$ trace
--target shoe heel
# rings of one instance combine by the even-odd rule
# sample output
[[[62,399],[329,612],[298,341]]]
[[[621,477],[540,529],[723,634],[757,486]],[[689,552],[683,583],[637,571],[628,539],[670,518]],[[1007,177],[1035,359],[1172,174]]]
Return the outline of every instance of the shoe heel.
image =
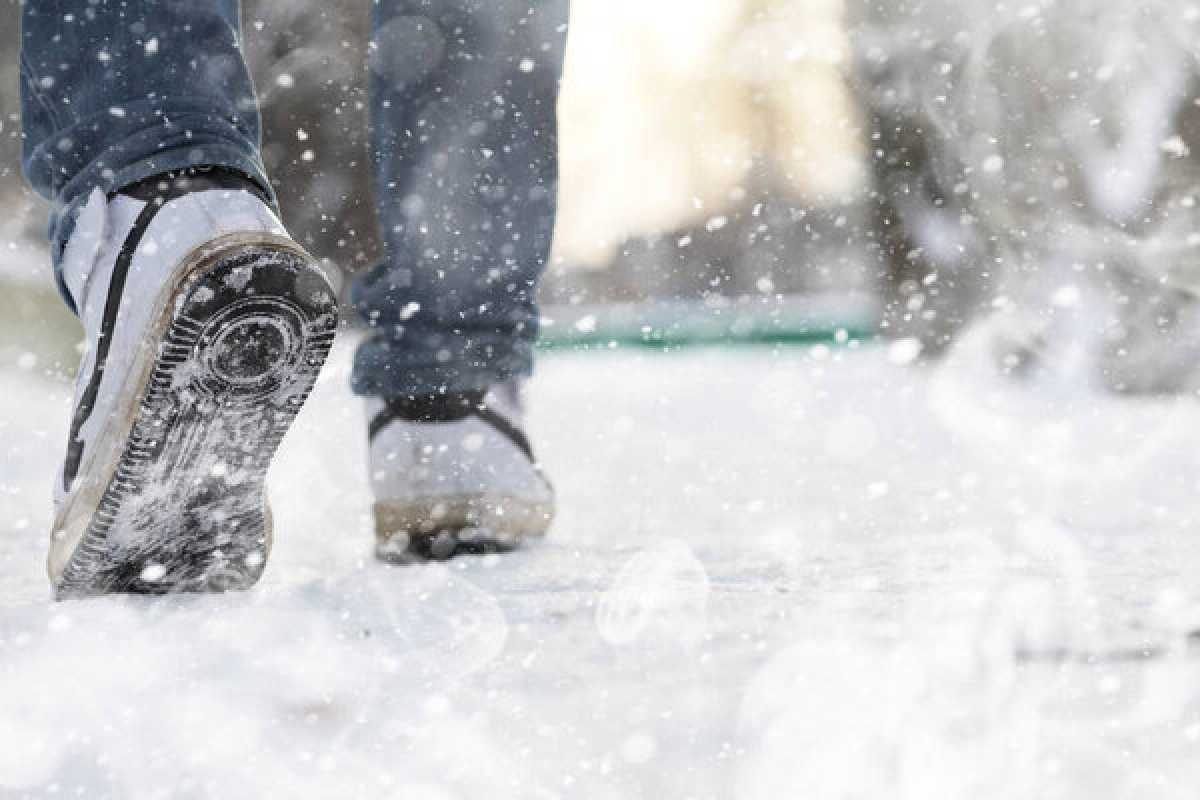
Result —
[[[59,597],[117,592],[154,593],[239,590],[253,586],[262,574],[271,545],[270,516],[265,497],[265,476],[278,446],[309,395],[333,344],[339,314],[332,289],[309,257],[285,240],[227,244],[202,258],[178,293],[153,357],[153,364],[117,465],[56,587]]]

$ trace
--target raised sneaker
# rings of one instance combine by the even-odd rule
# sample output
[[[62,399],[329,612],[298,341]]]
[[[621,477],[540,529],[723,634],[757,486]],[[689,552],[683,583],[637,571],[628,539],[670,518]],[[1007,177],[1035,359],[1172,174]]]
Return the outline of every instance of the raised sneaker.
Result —
[[[85,328],[85,349],[79,373],[65,461],[56,489],[56,514],[47,568],[58,598],[116,592],[157,593],[246,589],[260,578],[272,544],[271,517],[265,494],[265,476],[275,451],[310,392],[332,344],[337,324],[336,296],[319,264],[289,237],[256,185],[232,171],[206,170],[149,179],[109,197],[96,190],[81,211],[63,254],[63,280]]]

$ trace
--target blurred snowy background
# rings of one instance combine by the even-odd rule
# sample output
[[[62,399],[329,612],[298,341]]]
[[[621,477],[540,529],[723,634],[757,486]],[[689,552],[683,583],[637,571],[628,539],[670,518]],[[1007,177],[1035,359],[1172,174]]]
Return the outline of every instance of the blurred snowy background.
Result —
[[[361,408],[345,394],[350,338],[343,340],[272,481],[283,535],[263,587],[247,597],[49,604],[41,571],[51,475],[66,433],[66,387],[79,334],[54,294],[40,237],[44,211],[19,181],[14,47],[0,51],[0,202],[0,457],[0,797],[239,797],[286,796],[784,798],[1188,798],[1200,787],[1200,684],[1194,655],[1200,546],[1195,499],[1200,488],[1200,306],[1200,5],[1186,0],[575,0],[562,111],[562,213],[544,293],[554,326],[620,346],[547,354],[532,387],[534,432],[564,508],[549,542],[524,554],[398,572],[370,563]],[[244,3],[244,32],[266,117],[266,157],[292,230],[317,253],[352,273],[379,255],[367,190],[364,143],[367,2],[263,0]],[[644,329],[669,330],[680,339],[777,340],[773,346],[661,352],[624,346]],[[0,27],[15,25],[16,0],[1,0]],[[816,331],[828,340],[784,347]]]
[[[1200,315],[1193,300],[1200,172],[1196,5],[1172,1],[1040,0],[1000,5],[949,0],[655,0],[576,0],[562,103],[562,206],[555,257],[542,291],[550,306],[584,308],[546,331],[558,335],[602,303],[670,300],[741,309],[748,321],[719,328],[722,335],[822,333],[844,327],[917,339],[924,355],[938,355],[967,321],[990,316],[999,363],[1029,368],[1041,363],[1039,341],[1069,335],[1086,339],[1094,379],[1117,391],[1164,392],[1193,387]],[[265,157],[291,227],[315,252],[351,272],[373,262],[380,252],[369,197],[364,138],[368,5],[356,2],[251,2],[244,3],[244,34],[265,114]],[[8,48],[0,91],[0,197],[8,210],[0,240],[13,256],[0,265],[0,280],[27,287],[20,296],[3,291],[4,357],[11,358],[68,326],[53,308],[41,242],[42,208],[19,181],[15,49]],[[2,0],[10,9],[0,23],[13,42],[17,0]],[[685,317],[686,306],[675,305],[653,315]],[[1062,314],[1083,303],[1088,314]],[[622,333],[617,311],[610,326]]]

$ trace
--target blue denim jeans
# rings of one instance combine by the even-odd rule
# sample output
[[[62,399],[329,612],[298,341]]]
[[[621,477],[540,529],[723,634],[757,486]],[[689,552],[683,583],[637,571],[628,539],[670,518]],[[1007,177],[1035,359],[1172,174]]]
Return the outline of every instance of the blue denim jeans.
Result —
[[[549,253],[557,206],[557,96],[565,46],[569,0],[375,0],[369,53],[374,194],[387,257],[355,281],[350,299],[369,329],[356,357],[353,385],[357,393],[391,396],[477,389],[530,371],[537,328],[536,285]],[[149,176],[189,167],[218,166],[242,172],[271,192],[259,150],[260,122],[253,85],[242,56],[238,0],[25,0],[22,7],[21,77],[25,175],[35,190],[51,202],[50,241],[55,268],[79,207],[94,186],[111,193]]]

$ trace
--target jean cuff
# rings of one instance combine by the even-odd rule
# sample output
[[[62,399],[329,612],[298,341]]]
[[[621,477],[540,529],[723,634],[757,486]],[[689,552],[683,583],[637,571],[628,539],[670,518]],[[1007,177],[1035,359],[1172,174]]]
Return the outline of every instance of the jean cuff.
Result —
[[[483,391],[496,384],[517,377],[527,377],[533,370],[533,343],[526,337],[492,332],[481,336],[460,333],[444,336],[437,349],[431,352],[413,349],[410,343],[391,341],[381,336],[370,337],[360,345],[356,353],[351,384],[355,394],[366,396],[422,396],[446,392]]]

